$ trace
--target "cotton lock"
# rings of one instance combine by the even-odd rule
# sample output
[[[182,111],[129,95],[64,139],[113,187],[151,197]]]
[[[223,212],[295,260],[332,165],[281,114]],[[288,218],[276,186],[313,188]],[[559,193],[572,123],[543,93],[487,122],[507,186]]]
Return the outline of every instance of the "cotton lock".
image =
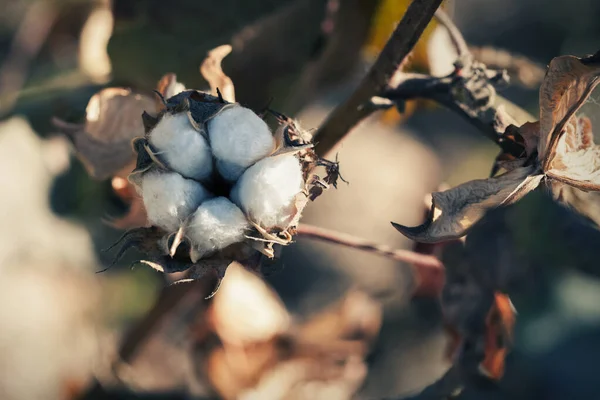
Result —
[[[301,166],[298,159],[293,155],[281,155],[263,159],[246,170],[232,190],[230,197],[250,218],[254,222],[267,229],[275,227],[286,229],[295,214],[295,196],[302,191],[304,184]]]
[[[199,183],[193,180],[184,178],[177,173],[173,172],[152,171],[144,174],[142,180],[142,196],[148,219],[152,224],[170,232],[177,231],[186,218],[194,212],[200,205],[205,200],[211,197],[211,194]]]
[[[158,153],[158,157],[162,160],[172,169],[185,177],[197,180],[204,181],[210,177],[213,171],[213,161],[210,147],[205,137],[193,127],[186,112],[176,114],[165,114],[160,120],[153,130],[149,133],[149,142]]]
[[[275,140],[267,124],[251,110],[238,105],[234,105],[225,109],[207,122],[210,143],[213,153],[217,160],[217,169],[224,178],[230,181],[235,181],[242,173],[244,169],[272,153],[275,146]]]
[[[186,235],[191,241],[198,253],[199,257],[224,248],[233,244],[244,240],[246,231],[250,229],[250,225],[243,212],[234,204],[228,199],[224,197],[219,197],[205,201],[196,211],[192,216],[186,229]]]

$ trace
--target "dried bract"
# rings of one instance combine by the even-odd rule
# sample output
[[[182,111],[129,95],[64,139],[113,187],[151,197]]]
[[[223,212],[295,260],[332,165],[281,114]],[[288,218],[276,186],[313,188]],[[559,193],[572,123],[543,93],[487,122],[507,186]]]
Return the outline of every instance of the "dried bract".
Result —
[[[552,60],[540,89],[540,123],[527,123],[519,127],[513,125],[507,126],[505,135],[517,138],[525,150],[520,158],[500,156],[496,164],[508,171],[502,175],[484,180],[472,181],[441,193],[434,193],[432,210],[424,224],[416,228],[393,224],[400,232],[412,239],[422,242],[436,242],[458,238],[466,234],[472,225],[480,219],[487,210],[513,203],[537,187],[543,180],[550,188],[558,184],[566,184],[585,191],[600,191],[600,152],[594,143],[591,123],[588,118],[575,115],[600,81],[600,52],[594,56],[582,59],[571,56],[561,56]]]

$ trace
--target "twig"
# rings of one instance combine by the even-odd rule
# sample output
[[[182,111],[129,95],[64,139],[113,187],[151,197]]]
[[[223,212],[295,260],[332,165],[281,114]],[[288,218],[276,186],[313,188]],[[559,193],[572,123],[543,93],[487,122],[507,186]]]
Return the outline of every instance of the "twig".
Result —
[[[393,87],[387,89],[381,96],[386,99],[390,100],[397,105],[401,105],[406,100],[418,98],[424,98],[432,100],[461,115],[480,130],[487,137],[497,143],[507,153],[517,157],[522,156],[524,148],[515,142],[507,140],[504,136],[505,126],[499,122],[499,116],[507,115],[517,124],[521,125],[526,122],[534,121],[536,119],[525,111],[497,94],[494,85],[506,83],[505,70],[491,70],[483,63],[475,61],[461,33],[448,16],[443,11],[439,10],[434,14],[442,25],[447,29],[459,55],[454,72],[446,77],[438,78],[427,75],[406,73],[399,71],[394,78]],[[375,99],[380,108],[386,107],[385,102],[380,99]]]
[[[430,268],[434,268],[438,269],[443,268],[442,262],[433,256],[417,253],[409,250],[395,249],[385,245],[378,244],[347,234],[307,224],[301,224],[297,229],[297,236],[302,237],[316,239],[349,247],[383,256],[398,261],[414,264],[419,264]]]
[[[335,109],[315,134],[316,152],[320,155],[325,155],[359,122],[373,112],[373,108],[365,107],[371,98],[378,95],[387,88],[389,81],[412,49],[428,24],[433,17],[435,11],[439,6],[442,0],[413,0],[399,24],[372,67],[351,96],[342,104]]]
[[[503,97],[495,95],[492,103],[482,112],[471,111],[456,98],[452,87],[455,83],[453,76],[438,78],[420,74],[411,74],[405,73],[398,86],[383,93],[382,97],[389,99],[396,103],[412,99],[420,98],[432,100],[458,114],[480,130],[484,135],[496,143],[508,153],[518,156],[522,153],[523,148],[515,143],[503,140],[502,133],[495,128],[497,110],[501,107],[512,117],[521,124],[526,122],[535,120],[535,118]]]
[[[408,263],[413,269],[415,273],[415,288],[412,294],[421,295],[434,296],[440,293],[445,280],[445,272],[444,267],[441,261],[432,255],[422,254],[408,250],[396,249],[383,245],[370,242],[364,239],[347,234],[315,226],[304,224],[300,224],[297,229],[297,236],[301,237],[319,240],[337,244],[386,257],[390,258],[396,261]]]
[[[522,85],[528,88],[535,88],[540,85],[545,75],[545,68],[526,57],[521,55],[517,55],[501,49],[486,46],[484,47],[471,47],[469,48],[475,59],[485,64],[490,68],[507,70],[512,79],[514,77]]]

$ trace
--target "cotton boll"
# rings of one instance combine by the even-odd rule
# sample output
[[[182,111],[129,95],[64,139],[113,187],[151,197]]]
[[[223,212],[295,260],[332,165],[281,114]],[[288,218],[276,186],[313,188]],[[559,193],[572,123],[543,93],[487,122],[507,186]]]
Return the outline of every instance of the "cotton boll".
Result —
[[[159,153],[159,158],[165,162],[173,170],[188,178],[199,180],[206,180],[212,174],[213,166],[212,155],[210,147],[204,136],[193,127],[186,113],[179,113],[177,114],[165,114],[150,133],[149,138],[149,142]]]
[[[149,220],[152,224],[171,232],[176,231],[181,225],[185,218],[192,214],[199,205],[211,195],[201,184],[193,180],[184,178],[180,175],[174,172],[164,172],[155,171],[144,174],[142,181],[142,196]]]
[[[246,170],[232,190],[231,197],[234,202],[240,206],[253,221],[266,228],[277,227],[284,229],[290,223],[295,211],[294,203],[295,197],[302,189],[304,185],[300,163],[294,155],[283,155],[279,156],[266,158],[258,162]]]
[[[275,146],[275,140],[266,123],[251,110],[237,105],[225,109],[207,122],[210,142],[214,156],[223,162],[221,168],[217,167],[226,179],[226,174],[230,174],[232,169],[222,168],[228,165],[237,165],[242,169],[271,154]],[[235,180],[236,176],[229,180]]]
[[[230,245],[244,240],[244,234],[250,228],[249,223],[244,214],[239,208],[228,199],[224,197],[218,197],[206,201],[195,211],[191,219],[187,228],[187,236],[189,237],[201,256],[226,247]]]

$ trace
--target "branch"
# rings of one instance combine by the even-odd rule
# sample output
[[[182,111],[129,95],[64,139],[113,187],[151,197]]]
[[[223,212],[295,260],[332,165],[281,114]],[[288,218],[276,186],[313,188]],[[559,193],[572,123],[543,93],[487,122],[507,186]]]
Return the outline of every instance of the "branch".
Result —
[[[486,46],[484,47],[470,47],[470,51],[475,59],[485,64],[490,68],[507,70],[512,80],[513,76],[519,83],[527,88],[537,88],[541,83],[545,75],[545,68],[541,65],[524,56],[511,53],[501,49]]]
[[[496,92],[495,86],[500,86],[509,82],[505,70],[496,70],[490,69],[484,64],[474,59],[461,33],[451,20],[442,10],[438,10],[435,15],[439,22],[447,29],[459,55],[455,63],[456,68],[454,72],[446,77],[438,78],[427,75],[405,73],[399,70],[394,79],[393,86],[382,93],[383,99],[375,97],[371,109],[391,107],[385,103],[385,99],[390,100],[392,104],[401,107],[406,100],[418,98],[430,99],[457,113],[479,129],[483,134],[501,147],[503,151],[516,157],[521,157],[524,150],[523,146],[513,141],[507,140],[504,134],[506,127],[511,124],[519,125],[536,120],[529,113],[500,96]]]
[[[427,75],[403,73],[398,86],[383,93],[382,97],[390,100],[396,104],[409,100],[419,98],[432,100],[463,117],[470,123],[476,127],[488,138],[496,143],[508,153],[519,157],[524,148],[514,142],[503,140],[504,126],[496,126],[498,113],[501,108],[520,125],[526,122],[536,120],[530,114],[506,99],[496,94],[492,98],[489,104],[482,108],[478,108],[464,103],[457,97],[464,93],[464,85],[456,79],[454,75],[438,78]],[[463,90],[454,90],[459,87]]]
[[[372,108],[366,107],[371,98],[378,95],[386,89],[391,79],[414,46],[433,16],[435,11],[439,6],[442,0],[413,0],[399,24],[372,67],[351,96],[342,104],[335,109],[315,134],[316,152],[320,155],[325,155],[358,123],[373,112]]]
[[[408,263],[413,268],[415,275],[415,288],[412,294],[419,295],[423,295],[434,296],[440,293],[445,281],[445,272],[444,267],[441,261],[432,255],[422,254],[408,250],[397,249],[393,249],[387,246],[370,242],[364,239],[347,234],[323,228],[305,224],[300,224],[297,229],[297,236],[301,237],[319,240],[337,244],[390,258],[396,261]]]

